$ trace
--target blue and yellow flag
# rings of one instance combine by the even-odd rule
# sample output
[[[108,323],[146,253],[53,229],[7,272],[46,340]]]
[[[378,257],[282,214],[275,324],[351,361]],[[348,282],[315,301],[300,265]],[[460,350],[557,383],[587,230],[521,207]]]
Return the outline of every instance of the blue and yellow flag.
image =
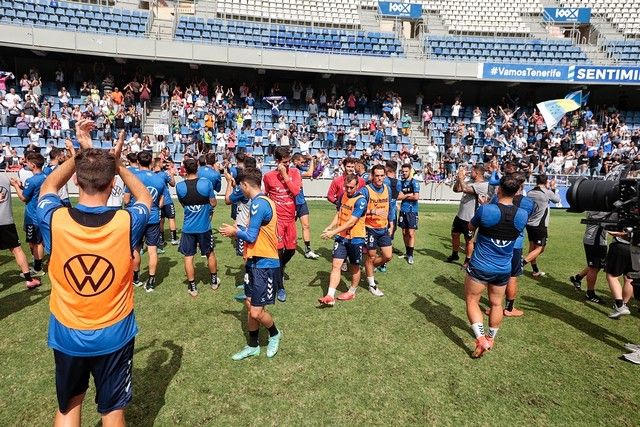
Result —
[[[570,92],[564,99],[550,100],[536,104],[537,107],[544,119],[546,125],[549,130],[555,127],[562,119],[566,113],[579,109],[582,103],[582,91]]]

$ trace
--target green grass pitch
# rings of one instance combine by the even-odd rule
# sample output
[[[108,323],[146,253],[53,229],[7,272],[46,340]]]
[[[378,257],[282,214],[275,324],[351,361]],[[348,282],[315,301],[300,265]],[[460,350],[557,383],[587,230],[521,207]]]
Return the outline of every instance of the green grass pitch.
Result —
[[[241,259],[234,255],[230,241],[217,235],[217,252],[222,285],[216,292],[207,288],[204,261],[197,257],[200,296],[192,299],[186,292],[182,260],[173,245],[160,257],[159,286],[154,294],[136,288],[136,314],[139,325],[134,362],[134,400],[126,412],[130,425],[417,425],[640,425],[638,376],[640,367],[618,360],[623,343],[640,341],[638,310],[633,302],[632,314],[617,321],[606,318],[610,307],[584,303],[584,294],[573,289],[567,278],[584,266],[581,216],[552,211],[549,248],[539,262],[548,275],[538,281],[524,275],[516,305],[525,311],[524,318],[504,320],[494,350],[478,361],[470,358],[473,338],[465,316],[461,267],[442,262],[450,252],[449,231],[456,206],[422,204],[414,267],[394,258],[387,273],[376,275],[385,298],[373,298],[363,286],[354,301],[319,310],[316,300],[327,290],[332,242],[319,240],[320,232],[330,221],[334,211],[327,202],[310,202],[314,249],[323,257],[316,261],[306,260],[299,251],[288,268],[288,301],[269,308],[284,336],[279,354],[272,360],[262,356],[236,363],[229,357],[245,344],[243,306],[232,299],[241,275]],[[0,426],[50,426],[56,405],[52,354],[46,344],[50,282],[47,276],[39,290],[26,291],[8,250],[0,255]],[[83,425],[97,425],[92,385],[84,403]],[[214,225],[229,221],[229,208],[216,208]],[[19,230],[22,226],[22,204],[13,199]],[[598,280],[598,292],[610,299],[603,275]],[[403,250],[401,236],[397,234],[394,247]],[[343,276],[342,291],[349,281]]]

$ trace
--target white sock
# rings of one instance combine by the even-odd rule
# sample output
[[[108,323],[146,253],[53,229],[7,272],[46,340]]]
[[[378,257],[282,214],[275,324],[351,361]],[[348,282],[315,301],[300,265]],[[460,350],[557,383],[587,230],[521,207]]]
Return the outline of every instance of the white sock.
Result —
[[[489,338],[491,338],[495,339],[496,336],[498,332],[499,328],[495,328],[489,327]]]
[[[369,286],[372,287],[376,287],[375,281],[373,276],[371,277],[367,277],[367,281]]]
[[[349,288],[348,292],[353,293],[351,294],[355,294],[358,288],[358,286],[353,286]]]
[[[327,295],[333,297],[335,296],[336,290],[335,288],[329,288],[327,292]]]
[[[479,338],[485,335],[485,333],[483,323],[475,323],[470,325],[474,334],[476,338]]]

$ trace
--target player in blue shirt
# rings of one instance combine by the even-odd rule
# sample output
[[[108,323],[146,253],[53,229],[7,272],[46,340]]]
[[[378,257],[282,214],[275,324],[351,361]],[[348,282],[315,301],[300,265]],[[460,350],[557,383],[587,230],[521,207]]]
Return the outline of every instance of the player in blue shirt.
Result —
[[[76,126],[77,139],[83,149],[76,157],[70,141],[67,145],[73,155],[43,182],[37,210],[37,217],[43,232],[45,246],[51,257],[51,311],[47,340],[54,353],[58,407],[54,425],[80,425],[83,401],[92,374],[96,390],[96,403],[104,425],[125,425],[124,409],[132,399],[132,361],[134,353],[134,338],[138,331],[133,306],[130,271],[132,262],[129,251],[142,234],[149,217],[151,198],[144,186],[119,161],[123,138],[116,144],[113,156],[104,150],[91,148],[90,132],[93,122],[81,119]],[[127,184],[138,200],[124,216],[119,209],[105,206],[110,194],[116,173]],[[64,207],[57,191],[70,179],[75,171],[79,188],[78,204],[73,208]],[[116,229],[99,241],[81,231],[90,227],[103,234],[107,228],[118,227],[127,222],[130,230]],[[101,270],[108,262],[117,281],[112,280],[105,288]],[[66,272],[75,270],[76,274],[87,274],[95,280],[90,282],[67,279]],[[104,263],[79,268],[72,260],[80,259],[91,260],[91,256]],[[109,254],[113,244],[122,243],[120,254]],[[128,242],[120,241],[124,236],[129,237]],[[82,321],[83,327],[76,326],[78,320]],[[52,235],[56,242],[52,245]]]
[[[250,278],[245,288],[245,306],[248,314],[247,327],[249,334],[248,344],[239,352],[233,355],[232,359],[237,361],[260,354],[259,340],[259,327],[262,326],[269,331],[269,339],[266,352],[269,359],[277,354],[282,335],[276,326],[270,313],[266,312],[266,305],[275,304],[275,295],[282,279],[279,256],[277,246],[277,215],[274,203],[267,198],[261,191],[262,175],[259,169],[245,167],[238,177],[244,196],[251,199],[249,224],[246,230],[241,230],[237,226],[224,224],[220,228],[221,235],[232,238],[236,237],[246,241],[245,254],[246,262],[249,266]]]
[[[518,287],[518,277],[523,274],[523,250],[525,235],[525,230],[522,230],[514,245],[514,249],[511,264],[511,275],[506,290],[506,300],[504,312],[504,316],[509,317],[519,317],[523,315],[523,311],[514,307],[514,303],[517,295]],[[520,181],[520,188],[513,200],[513,204],[526,212],[529,217],[537,209],[534,201],[522,194],[523,186],[526,180],[525,174],[521,173],[512,174]],[[491,203],[497,204],[499,199],[495,196],[491,199]],[[490,309],[486,311],[489,313]]]
[[[473,357],[481,357],[484,352],[491,349],[503,318],[502,306],[506,288],[511,276],[511,265],[515,243],[526,226],[528,213],[513,204],[513,199],[520,188],[521,182],[515,175],[509,174],[501,178],[497,194],[498,204],[486,204],[479,207],[469,225],[469,229],[478,231],[472,256],[467,268],[467,274],[465,280],[465,291],[466,311],[477,342]],[[487,288],[491,309],[489,319],[489,335],[485,336],[482,312],[479,305],[480,298]]]
[[[33,256],[33,270],[30,275],[33,277],[40,277],[45,274],[42,268],[42,261],[44,254],[43,239],[36,213],[36,210],[41,187],[46,178],[42,170],[46,159],[39,153],[30,152],[25,156],[26,164],[34,175],[26,180],[23,189],[19,180],[15,178],[11,178],[10,183],[14,188],[19,199],[26,204],[24,215],[24,229],[26,233],[26,238]]]
[[[406,259],[408,264],[412,265],[414,262],[413,254],[415,245],[415,233],[418,227],[418,202],[420,195],[420,182],[411,177],[412,167],[407,164],[403,164],[401,169],[402,177],[400,184],[400,192],[397,199],[401,201],[400,206],[400,215],[398,225],[402,230],[404,243],[406,250]]]
[[[170,179],[167,174],[156,174],[150,168],[152,161],[152,153],[148,151],[142,151],[137,154],[139,169],[136,174],[137,178],[145,185],[152,197],[152,202],[149,221],[145,229],[144,238],[140,240],[134,253],[134,262],[133,281],[134,285],[138,287],[143,285],[139,278],[139,272],[141,260],[140,250],[144,242],[146,243],[149,260],[148,265],[149,276],[144,287],[146,292],[153,292],[156,285],[156,274],[158,259],[158,255],[157,248],[160,243],[160,206],[162,206],[164,189]],[[135,198],[131,197],[130,189],[126,188],[123,199],[126,207],[131,202],[135,203]]]
[[[195,297],[198,293],[195,281],[195,271],[193,259],[199,245],[201,255],[206,256],[211,277],[210,285],[213,290],[219,289],[219,279],[217,273],[217,260],[214,251],[215,246],[211,226],[211,219],[212,209],[217,205],[216,194],[211,183],[207,178],[197,178],[198,164],[195,159],[185,159],[183,165],[187,174],[184,180],[176,185],[176,194],[184,209],[184,219],[180,244],[178,250],[184,257],[184,266],[188,283],[188,292]]]
[[[335,236],[335,240],[333,252],[332,267],[327,294],[318,300],[321,305],[328,306],[335,306],[335,293],[340,281],[342,265],[348,258],[352,274],[351,286],[347,292],[337,297],[338,300],[347,300],[352,299],[351,295],[355,295],[361,278],[361,267],[366,234],[364,221],[364,217],[367,209],[367,200],[358,191],[358,176],[351,173],[344,178],[344,193],[338,204],[338,210],[332,221],[325,229],[322,234],[322,238],[326,240]]]
[[[66,158],[64,149],[53,147],[49,154],[49,165],[43,168],[43,173],[47,176],[53,172],[58,166],[64,162]],[[71,205],[68,192],[66,183],[61,189],[59,193],[62,202],[65,206],[70,207]]]
[[[215,153],[210,152],[205,155],[199,157],[199,168],[197,174],[197,178],[206,178],[211,182],[213,189],[218,194],[221,190],[222,177],[216,166],[217,161]]]
[[[170,193],[169,186],[175,187],[175,167],[173,163],[164,163],[161,159],[157,158],[155,161],[154,172],[162,176],[165,181],[166,181],[168,177],[168,181],[165,185],[163,193],[163,203],[160,210],[161,215],[160,228],[160,244],[158,248],[158,253],[165,253],[161,246],[165,246],[164,229],[164,223],[165,219],[168,219],[171,236],[170,244],[177,245],[179,242],[177,235],[177,231],[175,217],[176,212],[174,203]]]
[[[320,257],[311,248],[310,242],[311,238],[310,223],[310,216],[308,206],[305,199],[303,186],[301,186],[300,192],[295,196],[296,214],[296,218],[299,219],[302,226],[302,234],[305,247],[304,250],[304,256],[308,259],[317,259]],[[293,166],[299,170],[302,178],[308,178],[312,177],[314,165],[314,160],[310,156],[306,157],[299,153],[295,153],[292,157]]]

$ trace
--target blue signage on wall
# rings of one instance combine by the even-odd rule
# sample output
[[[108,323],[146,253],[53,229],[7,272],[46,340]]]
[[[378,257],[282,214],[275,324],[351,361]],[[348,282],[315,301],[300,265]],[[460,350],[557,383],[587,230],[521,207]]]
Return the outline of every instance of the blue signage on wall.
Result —
[[[560,8],[546,7],[543,12],[543,19],[545,22],[566,23],[572,23],[587,24],[590,22],[591,14],[591,8]]]
[[[401,17],[406,18],[419,19],[422,15],[422,6],[421,4],[397,2],[379,1],[378,4],[379,13],[384,16]]]
[[[597,84],[623,84],[640,85],[640,67],[597,66],[587,65],[549,65],[527,64],[497,63],[479,63],[477,78],[482,79],[516,81],[561,82],[577,82]]]

